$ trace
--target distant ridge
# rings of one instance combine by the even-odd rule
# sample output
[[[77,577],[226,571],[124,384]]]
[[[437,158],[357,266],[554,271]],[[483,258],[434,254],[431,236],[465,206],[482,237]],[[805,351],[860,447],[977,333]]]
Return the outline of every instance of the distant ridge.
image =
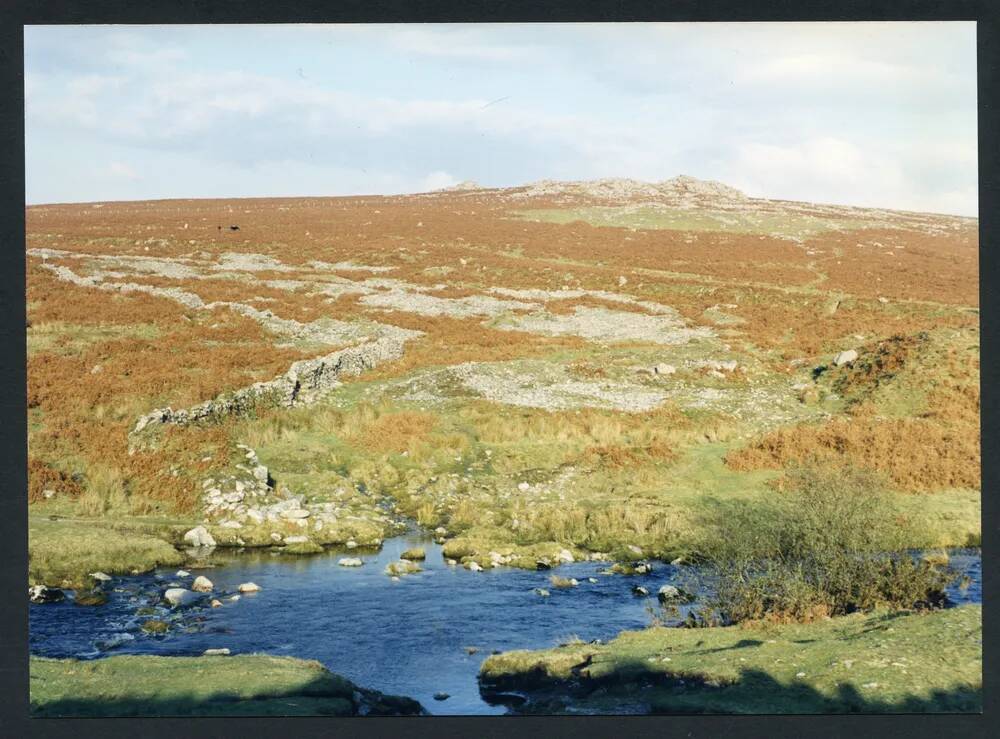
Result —
[[[738,203],[749,199],[744,193],[737,189],[716,181],[704,180],[686,175],[680,175],[658,182],[649,182],[628,178],[608,178],[583,181],[572,181],[542,180],[525,185],[506,188],[484,188],[472,181],[466,181],[435,192],[465,192],[489,190],[510,198],[561,197],[592,199],[619,202],[652,201],[682,204],[689,203],[693,205],[704,201]]]

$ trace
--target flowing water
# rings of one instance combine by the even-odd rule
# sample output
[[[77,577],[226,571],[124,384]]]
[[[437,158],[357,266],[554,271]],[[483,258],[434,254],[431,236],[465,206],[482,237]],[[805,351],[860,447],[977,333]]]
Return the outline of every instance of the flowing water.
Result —
[[[665,583],[698,588],[696,571],[656,562],[651,576],[600,575],[608,563],[584,562],[559,566],[558,575],[579,580],[579,586],[560,590],[549,585],[549,573],[502,568],[477,573],[445,564],[440,548],[418,532],[389,540],[379,553],[333,552],[312,556],[273,555],[268,550],[247,554],[213,554],[217,566],[179,579],[172,568],[141,576],[116,578],[105,588],[111,596],[107,606],[79,607],[70,602],[30,606],[30,648],[33,655],[90,658],[113,654],[199,655],[209,648],[229,648],[233,654],[264,653],[315,659],[362,686],[417,699],[433,714],[505,713],[505,707],[487,704],[479,694],[477,676],[481,662],[493,651],[552,647],[575,636],[586,641],[613,638],[619,631],[649,626],[653,609],[662,616],[654,594]],[[210,578],[224,606],[168,609],[160,605],[162,591],[171,583],[188,588],[199,573]],[[981,562],[979,550],[951,550],[951,564],[969,579],[967,587],[948,591],[955,603],[981,602]],[[424,546],[427,556],[422,572],[392,581],[382,569],[412,546]],[[140,629],[147,617],[172,622],[167,635],[148,635]],[[241,583],[253,581],[262,591],[229,601]],[[356,555],[365,561],[359,569],[337,566],[338,558]],[[637,597],[631,590],[636,585],[646,586],[652,597]],[[681,607],[671,618],[682,620],[689,607]],[[535,594],[534,588],[547,588],[550,597]],[[447,700],[434,700],[435,693],[449,693]]]

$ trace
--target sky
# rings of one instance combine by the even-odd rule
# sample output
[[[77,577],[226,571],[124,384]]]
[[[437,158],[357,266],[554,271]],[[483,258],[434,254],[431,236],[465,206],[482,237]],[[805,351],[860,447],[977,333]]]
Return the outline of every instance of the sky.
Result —
[[[542,179],[578,180],[620,176],[656,182],[680,174],[722,181],[753,196],[972,215],[978,211],[975,23],[530,24],[380,25],[29,26],[25,28],[26,202],[31,203],[214,197],[386,194],[427,191],[468,180],[499,188]]]

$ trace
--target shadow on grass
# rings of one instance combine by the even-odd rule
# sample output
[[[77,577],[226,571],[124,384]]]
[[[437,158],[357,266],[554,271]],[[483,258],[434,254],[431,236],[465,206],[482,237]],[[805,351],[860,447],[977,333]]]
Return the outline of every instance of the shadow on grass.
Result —
[[[978,713],[982,711],[982,690],[967,685],[948,690],[934,690],[926,697],[908,696],[897,699],[879,698],[879,685],[874,683],[862,693],[853,685],[841,682],[833,695],[825,694],[803,681],[780,682],[768,673],[754,669],[743,670],[738,678],[729,682],[718,681],[699,674],[670,674],[651,670],[641,661],[621,663],[612,673],[591,679],[586,669],[573,669],[574,679],[554,680],[540,668],[513,677],[508,675],[500,682],[481,682],[480,693],[489,704],[506,706],[511,713],[535,715],[565,713],[568,709],[598,714],[641,713],[662,714],[793,714]]]
[[[225,716],[393,716],[422,715],[426,713],[419,702],[405,697],[385,695],[372,690],[360,689],[334,676],[324,676],[284,691],[247,696],[231,691],[176,693],[164,696],[148,695],[99,697],[68,697],[64,695],[52,698],[32,694],[30,713],[33,718],[84,717]]]

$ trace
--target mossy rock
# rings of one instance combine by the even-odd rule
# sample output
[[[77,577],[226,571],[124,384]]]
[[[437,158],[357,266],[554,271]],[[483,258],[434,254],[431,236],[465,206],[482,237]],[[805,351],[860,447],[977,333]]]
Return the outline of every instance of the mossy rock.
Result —
[[[108,600],[108,596],[103,591],[97,590],[91,590],[93,591],[78,592],[74,599],[74,604],[81,606],[100,606],[106,604]]]
[[[415,573],[422,571],[422,568],[414,562],[406,560],[401,560],[387,565],[385,569],[385,574],[392,576],[397,576]]]
[[[137,610],[136,615],[142,617],[155,615],[157,613],[157,609],[148,605]]]
[[[415,548],[408,549],[400,555],[400,559],[414,561],[422,561],[426,559],[426,553],[424,547],[417,547]]]
[[[308,555],[322,553],[325,549],[320,545],[311,541],[298,542],[285,546],[281,551],[287,554],[300,555]]]
[[[168,623],[160,620],[150,619],[143,623],[141,628],[145,632],[152,634],[163,634],[168,632],[170,627]]]

